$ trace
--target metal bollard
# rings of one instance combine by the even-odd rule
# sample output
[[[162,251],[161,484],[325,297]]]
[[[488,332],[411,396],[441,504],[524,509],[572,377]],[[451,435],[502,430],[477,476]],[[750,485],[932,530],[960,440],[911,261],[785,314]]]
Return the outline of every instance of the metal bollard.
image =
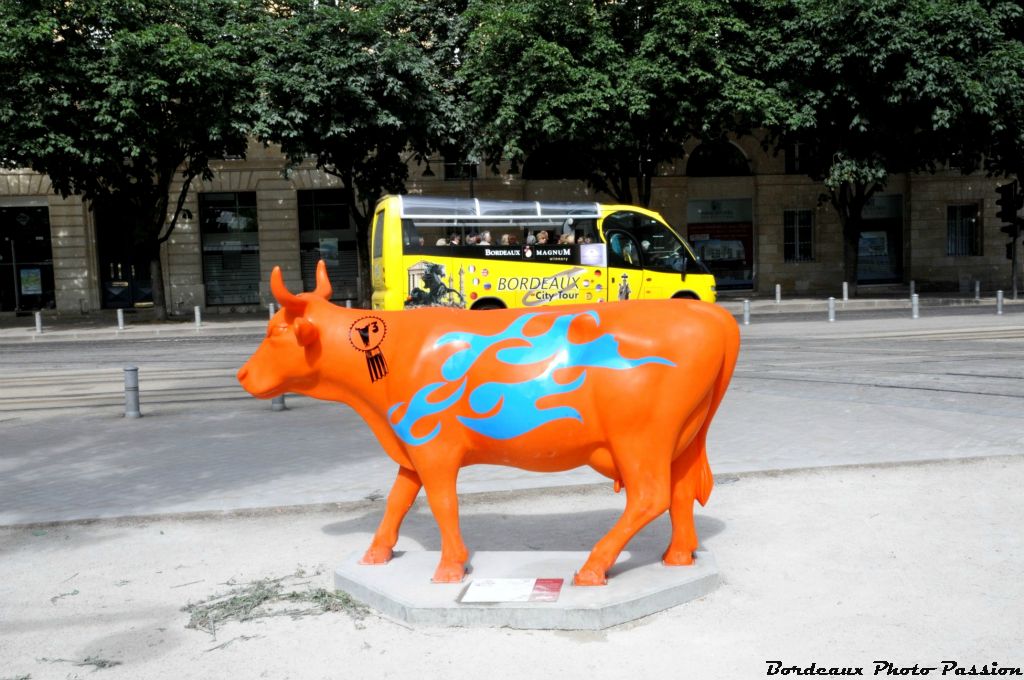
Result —
[[[914,294],[911,298],[912,315],[912,319],[919,319],[919,294]]]
[[[120,308],[116,310],[117,316],[117,322],[118,330],[124,330],[124,310]]]
[[[124,415],[127,418],[137,418],[141,417],[139,398],[138,368],[133,366],[124,367],[125,412]]]
[[[781,304],[781,285],[776,283],[775,288],[775,300],[776,304]]]
[[[195,306],[194,309],[195,326],[198,330],[202,325],[201,310],[199,306]]]
[[[273,412],[286,410],[285,398],[284,394],[278,396],[273,398],[271,404]]]
[[[746,299],[743,302],[743,325],[750,325],[750,308],[751,310],[750,300]]]
[[[272,319],[276,312],[276,307],[274,302],[270,302],[268,306],[269,314],[270,319],[271,317]]]
[[[974,299],[979,302],[981,297],[980,286],[980,281],[975,279],[974,286]]]
[[[351,299],[346,299],[345,302],[345,307],[347,308],[351,308],[353,307],[353,303]]]
[[[842,298],[844,302],[849,302],[849,287],[848,282],[844,281],[842,285]]]
[[[828,321],[833,323],[836,319],[835,304],[835,297],[828,297]]]
[[[42,318],[41,312],[35,312],[35,332],[40,335],[43,331]]]
[[[917,292],[915,291],[916,285],[914,280],[909,281],[909,290],[911,299],[915,294]]]
[[[1003,290],[997,290],[996,295],[996,315],[1003,315]]]

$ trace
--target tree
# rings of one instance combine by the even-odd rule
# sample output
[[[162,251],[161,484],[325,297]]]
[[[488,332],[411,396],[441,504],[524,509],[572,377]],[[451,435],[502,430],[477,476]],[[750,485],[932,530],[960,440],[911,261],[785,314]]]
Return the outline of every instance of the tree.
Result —
[[[0,70],[9,75],[0,99],[0,160],[6,167],[27,167],[49,176],[55,191],[64,196],[79,194],[91,202],[109,201],[133,220],[135,246],[150,257],[156,310],[162,318],[166,313],[159,248],[173,233],[194,178],[211,178],[210,160],[244,153],[253,116],[252,58],[248,33],[262,7],[258,0],[93,0],[20,2],[16,0],[0,0]],[[172,198],[170,188],[180,172],[182,189]]]
[[[776,120],[766,125],[777,148],[796,143],[803,145],[806,174],[826,185],[825,197],[837,211],[843,231],[845,279],[856,289],[859,244],[864,208],[874,194],[885,187],[890,174],[931,171],[951,160],[968,172],[975,166],[987,145],[980,142],[975,125],[979,110],[992,110],[983,64],[994,28],[991,10],[976,0],[868,0],[836,3],[832,0],[790,0],[776,6],[783,37],[776,50],[765,54],[770,80],[788,104],[777,111]]]
[[[987,31],[978,39],[982,41],[974,86],[967,93],[961,108],[969,113],[965,118],[970,130],[982,136],[971,140],[972,149],[984,158],[984,167],[992,174],[1024,178],[1024,8],[1019,3],[997,1],[984,4]]]
[[[458,3],[443,0],[410,2],[387,0],[366,4],[294,0],[278,3],[260,42],[260,115],[256,130],[261,141],[277,144],[295,165],[313,156],[318,168],[340,179],[357,232],[357,247],[363,273],[362,292],[366,296],[369,222],[376,202],[385,192],[402,193],[408,174],[408,162],[415,157],[424,157],[447,141],[458,120],[450,94],[450,76],[457,39]]]
[[[592,187],[624,202],[650,204],[651,182],[660,164],[684,156],[684,144],[692,137],[716,138],[728,130],[742,129],[751,112],[766,108],[761,100],[771,95],[757,77],[746,46],[753,38],[751,19],[757,15],[748,4],[709,0],[680,0],[613,3],[594,2],[566,3],[550,0],[480,0],[469,7],[471,30],[462,77],[467,86],[469,116],[482,154],[493,165],[506,158],[515,164],[547,145],[558,144],[577,156]]]

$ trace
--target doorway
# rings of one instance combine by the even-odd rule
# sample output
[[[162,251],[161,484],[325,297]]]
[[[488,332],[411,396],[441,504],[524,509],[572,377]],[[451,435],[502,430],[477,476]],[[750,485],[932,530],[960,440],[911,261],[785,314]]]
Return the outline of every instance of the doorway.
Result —
[[[101,306],[106,309],[151,307],[153,303],[149,256],[135,248],[135,224],[128,212],[111,203],[95,203],[94,207],[101,282]]]
[[[879,195],[872,198],[864,208],[862,225],[858,243],[858,256],[857,279],[858,284],[886,284],[902,282],[903,272],[903,238],[902,195]]]
[[[55,291],[49,213],[47,206],[2,206],[0,210],[0,311],[26,311],[55,308]]]

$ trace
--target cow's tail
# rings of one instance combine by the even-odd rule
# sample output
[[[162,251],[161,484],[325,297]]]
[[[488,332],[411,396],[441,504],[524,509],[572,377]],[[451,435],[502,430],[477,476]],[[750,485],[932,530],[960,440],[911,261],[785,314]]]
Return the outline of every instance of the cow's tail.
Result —
[[[698,463],[698,477],[695,492],[695,498],[702,506],[706,505],[707,501],[710,496],[714,483],[714,479],[707,456],[706,447],[702,447],[702,451]]]
[[[700,448],[699,457],[693,469],[695,479],[694,492],[695,498],[702,506],[706,504],[714,485],[714,479],[707,456],[706,439],[711,422],[725,394],[732,377],[738,357],[740,342],[740,334],[739,327],[732,315],[721,307],[713,305],[714,313],[719,316],[722,329],[723,354],[721,367],[712,389],[712,398],[708,414],[696,439]]]

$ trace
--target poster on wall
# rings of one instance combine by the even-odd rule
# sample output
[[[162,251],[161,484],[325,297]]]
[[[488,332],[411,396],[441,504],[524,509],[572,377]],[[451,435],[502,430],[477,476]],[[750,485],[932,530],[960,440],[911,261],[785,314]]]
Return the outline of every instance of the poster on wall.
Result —
[[[35,268],[26,268],[20,270],[20,283],[22,295],[40,295],[43,293],[42,284],[42,273],[41,269]]]
[[[329,238],[319,238],[319,244],[320,258],[324,260],[329,270],[339,266],[339,239],[335,237]]]

